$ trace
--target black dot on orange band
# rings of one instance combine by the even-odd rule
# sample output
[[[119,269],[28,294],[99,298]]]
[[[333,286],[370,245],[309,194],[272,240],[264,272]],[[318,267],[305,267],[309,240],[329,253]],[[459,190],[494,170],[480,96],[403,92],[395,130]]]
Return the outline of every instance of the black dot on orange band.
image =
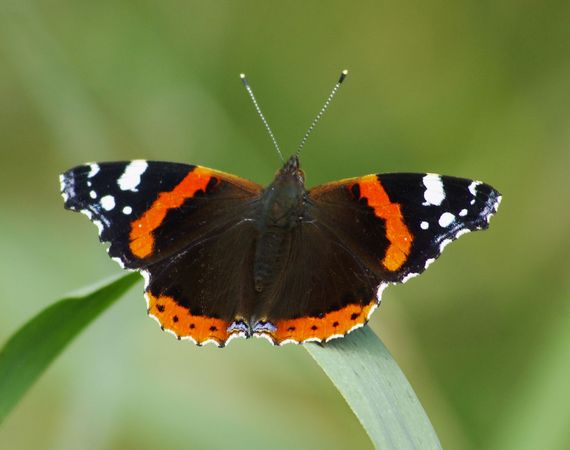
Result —
[[[334,322],[333,322],[332,326],[334,327],[338,327],[339,323],[340,322],[336,321]]]
[[[212,326],[208,329],[210,329],[210,331],[215,332],[213,331],[217,331],[217,327],[216,326]]]
[[[350,191],[351,191],[355,198],[360,199],[360,188],[358,184],[355,184],[350,187]]]
[[[318,327],[316,325],[312,325],[311,328],[312,331],[317,330]]]
[[[165,310],[165,306],[163,305],[157,304],[157,306],[156,306],[158,311],[161,312],[163,312]]]
[[[209,181],[206,187],[206,191],[207,191],[212,188],[216,186],[219,182],[218,178],[212,176]]]
[[[194,329],[195,328],[195,324],[193,323],[189,325],[190,330],[191,329]]]
[[[178,320],[178,316],[174,315],[172,319],[174,323],[178,322],[179,318]]]
[[[355,320],[361,315],[358,313],[353,313],[350,318],[351,320]]]
[[[295,331],[296,328],[292,326],[290,327],[288,327],[288,331]]]

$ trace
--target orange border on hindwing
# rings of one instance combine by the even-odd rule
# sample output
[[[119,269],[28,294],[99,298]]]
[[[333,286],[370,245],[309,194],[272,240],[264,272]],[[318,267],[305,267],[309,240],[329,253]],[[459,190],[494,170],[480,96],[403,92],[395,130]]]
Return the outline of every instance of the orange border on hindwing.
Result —
[[[198,346],[212,340],[219,346],[223,346],[231,335],[227,330],[229,325],[227,321],[220,319],[206,316],[192,315],[191,311],[187,308],[179,305],[174,298],[164,295],[155,296],[147,291],[146,295],[148,302],[148,314],[153,317],[159,322],[163,329],[174,333],[178,339],[191,338]]]
[[[341,337],[359,327],[364,325],[377,305],[377,301],[375,299],[366,305],[350,304],[338,310],[329,312],[321,317],[302,317],[294,319],[275,321],[276,330],[271,332],[264,331],[258,335],[264,335],[276,344],[281,345],[289,342],[296,343],[301,343],[313,340],[323,342],[337,337]]]

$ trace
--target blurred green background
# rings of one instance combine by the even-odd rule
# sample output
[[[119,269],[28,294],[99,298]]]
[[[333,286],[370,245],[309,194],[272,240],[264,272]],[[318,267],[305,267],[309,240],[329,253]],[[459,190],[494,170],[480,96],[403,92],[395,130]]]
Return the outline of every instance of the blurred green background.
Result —
[[[57,174],[71,166],[88,161],[141,158],[191,162],[235,173],[265,185],[281,164],[237,76],[245,71],[285,153],[292,152],[343,68],[351,70],[345,86],[304,150],[302,161],[310,185],[374,172],[427,171],[481,179],[503,192],[503,203],[488,232],[471,234],[446,249],[446,254],[421,277],[385,292],[382,306],[371,322],[405,372],[431,418],[445,449],[561,449],[570,447],[570,213],[570,4],[566,1],[399,1],[395,2],[117,1],[0,1],[0,343],[33,315],[62,295],[120,270],[97,241],[95,228],[82,216],[63,211]],[[372,448],[366,436],[335,388],[301,347],[272,348],[264,340],[236,341],[223,350],[176,341],[146,317],[141,284],[106,313],[58,359],[0,429],[1,449],[143,449],[170,448],[319,449]]]

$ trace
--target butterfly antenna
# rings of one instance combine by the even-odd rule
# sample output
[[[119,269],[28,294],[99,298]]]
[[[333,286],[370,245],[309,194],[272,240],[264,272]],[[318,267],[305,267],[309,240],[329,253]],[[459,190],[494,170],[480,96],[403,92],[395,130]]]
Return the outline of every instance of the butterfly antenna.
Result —
[[[262,121],[272,141],[279,156],[283,162],[285,161],[277,141],[269,125],[258,104],[251,88],[246,78],[245,74],[241,73],[240,77],[244,86],[248,93],[256,110]]]
[[[341,73],[339,78],[325,102],[323,106],[311,124],[301,141],[298,147],[297,151],[297,155],[299,155],[301,150],[306,143],[310,135],[328,108],[337,92],[341,86],[345,79],[348,74],[348,70],[344,69]]]

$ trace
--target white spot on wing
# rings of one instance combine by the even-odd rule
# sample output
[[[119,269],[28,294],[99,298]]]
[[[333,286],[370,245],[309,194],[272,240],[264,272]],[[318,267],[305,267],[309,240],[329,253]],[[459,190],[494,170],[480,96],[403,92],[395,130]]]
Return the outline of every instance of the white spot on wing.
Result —
[[[124,269],[125,267],[122,261],[119,257],[112,257],[111,259],[117,263],[120,267]]]
[[[452,242],[452,239],[444,239],[440,244],[439,249],[440,253],[443,252],[444,248],[450,243]]]
[[[366,324],[362,323],[358,323],[348,330],[346,334],[348,334],[359,328],[363,327]]]
[[[282,346],[288,344],[299,344],[299,342],[297,340],[289,338],[290,339],[286,339],[280,342],[279,345]]]
[[[114,197],[110,195],[105,195],[107,196],[102,197],[100,201],[102,207],[107,211],[111,211],[115,206],[115,201]]]
[[[98,229],[98,232],[100,236],[104,229],[103,223],[101,221],[97,220],[91,220]]]
[[[459,238],[461,236],[470,232],[471,230],[467,229],[469,228],[464,228],[457,232],[455,239]]]
[[[322,342],[322,339],[321,339],[317,337],[310,337],[302,341],[303,345],[304,343],[315,342]],[[283,342],[282,342],[278,345],[283,345]]]
[[[366,321],[367,320],[369,320],[372,315],[377,308],[378,307],[378,303],[375,303],[370,309],[367,315]]]
[[[445,193],[443,188],[443,184],[440,176],[436,174],[428,174],[423,177],[423,183],[425,187],[424,196],[425,201],[424,205],[434,205],[439,206],[445,198]]]
[[[500,196],[497,196],[496,203],[495,202],[494,207],[495,211],[497,211],[500,204],[502,200],[502,196],[498,195]]]
[[[89,194],[92,199],[96,199],[97,198],[97,194],[96,192],[92,190],[91,192],[90,190],[90,194]]]
[[[197,344],[197,342],[192,336],[188,335],[180,337],[180,340],[188,340],[194,343],[195,344]],[[153,317],[155,316],[150,316]]]
[[[422,221],[420,224],[421,229],[426,230],[429,228],[429,223],[425,221]]]
[[[144,160],[135,160],[126,166],[126,167],[124,172],[118,180],[117,183],[121,190],[125,191],[129,190],[130,191],[137,192],[141,180],[141,176],[146,170],[149,164]]]
[[[91,211],[86,209],[82,210],[80,210],[80,214],[81,213],[88,217],[89,220],[92,220],[93,215]]]
[[[256,338],[262,338],[268,340],[271,344],[276,345],[276,344],[272,337],[268,334],[264,332],[259,332],[261,333],[253,333],[253,336]]]
[[[416,277],[420,275],[419,273],[410,273],[408,274],[402,278],[402,283],[404,283],[408,281],[410,279]]]
[[[490,220],[491,218],[497,211],[502,199],[502,196],[498,196],[495,203],[493,204],[492,208],[492,212],[489,213],[486,218],[487,223],[490,223]]]
[[[64,174],[59,175],[60,186],[60,190],[62,197],[64,200],[64,202],[67,202],[69,198],[75,196],[73,179],[69,180]]]
[[[203,346],[210,344],[212,344],[216,346],[217,347],[221,347],[222,344],[217,341],[218,340],[212,339],[206,339],[200,344]]]
[[[88,178],[91,178],[95,176],[100,170],[99,164],[93,163],[89,165],[90,170],[88,174]]]
[[[231,334],[230,334],[225,342],[226,347],[232,340],[233,340],[237,338],[247,338],[246,333],[244,332],[235,332]]]
[[[325,342],[328,342],[332,340],[342,338],[346,336],[346,334],[350,333],[350,331],[349,331],[345,334],[336,334],[332,335],[325,340]]]
[[[146,302],[147,314],[155,319],[157,318],[148,312],[150,309],[150,301],[147,292],[144,292],[144,297]],[[145,272],[143,271],[139,272],[144,276]],[[146,288],[145,289],[146,291]]]
[[[481,184],[483,184],[479,181],[473,181],[468,187],[468,189],[473,196],[476,196],[477,192],[476,191],[477,186]]]
[[[132,212],[132,208],[129,206],[125,206],[122,210],[123,214],[128,215],[130,215]]]
[[[147,290],[150,282],[150,274],[148,271],[142,270],[140,272],[142,276],[144,279],[144,287],[145,291]],[[148,302],[148,298],[147,299],[147,303],[149,303]],[[149,304],[147,304],[147,309],[148,307],[148,305]],[[145,296],[146,298],[146,293]]]
[[[382,283],[378,286],[377,291],[377,299],[380,303],[383,292],[386,288],[389,285],[386,283]]]
[[[162,325],[160,321],[155,315],[148,313],[148,316],[154,320],[162,327]],[[194,342],[196,343],[195,340]]]
[[[454,215],[448,212],[444,212],[440,217],[438,222],[440,226],[444,228],[447,227],[453,223],[455,219]]]
[[[459,216],[463,217],[467,215],[468,212],[467,209],[463,209],[459,212]]]
[[[178,336],[173,330],[166,328],[163,327],[163,331],[164,331],[172,335],[177,338],[178,338]]]

